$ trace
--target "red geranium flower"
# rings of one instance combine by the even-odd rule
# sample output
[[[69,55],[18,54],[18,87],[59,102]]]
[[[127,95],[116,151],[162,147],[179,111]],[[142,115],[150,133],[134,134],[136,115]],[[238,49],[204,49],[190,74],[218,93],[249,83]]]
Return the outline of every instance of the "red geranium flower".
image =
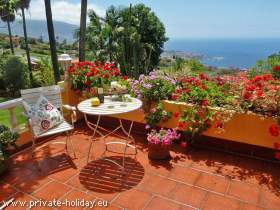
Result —
[[[188,142],[182,141],[180,145],[182,148],[187,148],[188,146]]]
[[[276,142],[275,144],[274,142],[274,147],[276,150],[280,150],[280,142]]]
[[[201,101],[201,105],[204,106],[208,106],[209,104],[209,103],[207,99],[205,99]]]
[[[202,73],[200,73],[199,76],[200,79],[203,80],[207,80],[208,78],[208,76],[206,74]]]
[[[263,74],[263,79],[264,81],[268,81],[272,79],[272,75],[270,74],[265,74],[264,76]]]
[[[274,124],[270,126],[269,131],[272,136],[277,137],[279,136],[279,130],[278,125]]]
[[[216,120],[215,127],[218,128],[223,128],[224,127],[223,123],[219,120],[217,122]]]
[[[254,91],[256,88],[256,86],[254,85],[248,85],[244,88],[248,91]]]
[[[180,113],[178,112],[176,112],[173,114],[175,118],[178,118],[180,115]]]
[[[258,98],[259,97],[263,97],[263,91],[262,90],[258,90],[257,93]]]
[[[275,158],[279,160],[280,160],[280,152],[275,152]]]
[[[204,121],[206,122],[204,122],[206,126],[211,126],[211,122],[208,118],[207,120]]]
[[[184,129],[186,125],[186,123],[184,122],[180,122],[179,121],[178,126],[180,129]]]
[[[252,83],[253,81],[254,83],[262,80],[262,77],[260,76],[256,76],[252,79]]]
[[[75,90],[75,93],[78,95],[82,94],[81,93],[81,91],[79,90]]]
[[[252,98],[252,94],[250,92],[246,91],[243,95],[243,98],[246,100],[250,100]]]
[[[175,91],[176,93],[180,94],[184,91],[180,88],[177,88]]]
[[[280,66],[278,65],[276,66],[275,66],[272,68],[274,72],[275,71],[280,71]]]
[[[174,100],[177,100],[178,98],[177,94],[175,94],[173,93],[171,97],[173,101]]]
[[[126,80],[130,77],[126,76],[123,76],[122,79],[124,80]]]

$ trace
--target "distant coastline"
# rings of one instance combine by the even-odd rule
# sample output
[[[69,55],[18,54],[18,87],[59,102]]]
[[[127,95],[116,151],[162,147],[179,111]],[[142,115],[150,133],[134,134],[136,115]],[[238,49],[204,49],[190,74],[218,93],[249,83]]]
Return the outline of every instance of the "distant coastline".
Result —
[[[280,51],[280,39],[276,38],[257,38],[253,39],[243,38],[230,38],[226,39],[171,39],[166,43],[164,48],[165,50],[162,56],[165,57],[171,56],[173,54],[178,55],[178,57],[187,58],[196,58],[201,60],[205,65],[220,68],[241,69],[245,70],[249,68],[254,66],[258,60],[267,58],[270,54],[276,53]]]

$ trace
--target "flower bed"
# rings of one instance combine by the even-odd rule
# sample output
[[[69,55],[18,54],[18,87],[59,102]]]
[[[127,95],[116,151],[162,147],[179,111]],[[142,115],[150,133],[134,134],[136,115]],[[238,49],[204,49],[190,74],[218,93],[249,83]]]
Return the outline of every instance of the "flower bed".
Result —
[[[195,75],[188,75],[183,78],[171,78],[161,72],[155,71],[146,76],[141,75],[138,80],[131,79],[125,80],[124,84],[127,84],[130,94],[141,99],[144,103],[143,110],[138,110],[132,113],[123,114],[116,117],[143,123],[148,123],[147,128],[157,126],[168,128],[174,128],[184,131],[191,140],[193,136],[202,134],[213,137],[271,148],[274,148],[274,144],[277,140],[268,132],[270,126],[275,123],[275,119],[279,116],[280,86],[280,82],[277,75],[266,74],[249,78],[246,73],[240,73],[234,76],[219,76],[212,78],[202,73]],[[92,79],[88,79],[87,73],[82,73],[83,77],[81,81],[89,81],[81,87],[82,91],[88,91],[83,87],[96,87],[95,79],[100,77],[93,75]],[[122,77],[118,74],[109,74],[108,81],[116,80],[123,81]],[[76,105],[78,102],[76,96],[74,100],[69,104]],[[72,90],[76,88],[72,84]]]

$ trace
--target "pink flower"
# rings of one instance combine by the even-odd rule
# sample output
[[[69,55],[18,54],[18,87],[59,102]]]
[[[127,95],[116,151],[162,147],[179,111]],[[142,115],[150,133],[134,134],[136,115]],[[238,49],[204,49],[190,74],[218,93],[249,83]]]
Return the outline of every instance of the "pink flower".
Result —
[[[145,127],[146,131],[147,130],[151,128],[150,125],[147,124]]]

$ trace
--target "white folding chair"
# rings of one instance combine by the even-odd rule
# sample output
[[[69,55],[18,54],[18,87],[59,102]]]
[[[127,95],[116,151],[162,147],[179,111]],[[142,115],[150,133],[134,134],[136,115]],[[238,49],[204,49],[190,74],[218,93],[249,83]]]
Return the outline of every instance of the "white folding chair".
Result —
[[[40,138],[47,137],[58,134],[62,133],[66,133],[66,141],[64,142],[50,142],[53,144],[65,144],[65,147],[68,154],[69,145],[68,147],[69,142],[70,146],[74,155],[74,159],[76,156],[73,145],[72,141],[71,136],[74,130],[74,123],[75,123],[77,119],[76,114],[76,107],[71,106],[67,105],[62,105],[61,94],[61,88],[57,85],[53,85],[55,86],[52,86],[36,88],[21,90],[21,96],[24,101],[31,105],[35,104],[40,96],[41,94],[46,98],[48,99],[51,104],[61,111],[62,111],[62,107],[63,108],[71,112],[71,124],[69,124],[65,119],[63,123],[62,123],[57,126],[52,128],[49,130],[38,136],[34,134],[32,126],[32,122],[30,118],[28,120],[29,126],[32,136],[32,157],[34,157],[34,155],[35,151],[45,146],[44,143],[41,147],[37,147],[36,140]]]

